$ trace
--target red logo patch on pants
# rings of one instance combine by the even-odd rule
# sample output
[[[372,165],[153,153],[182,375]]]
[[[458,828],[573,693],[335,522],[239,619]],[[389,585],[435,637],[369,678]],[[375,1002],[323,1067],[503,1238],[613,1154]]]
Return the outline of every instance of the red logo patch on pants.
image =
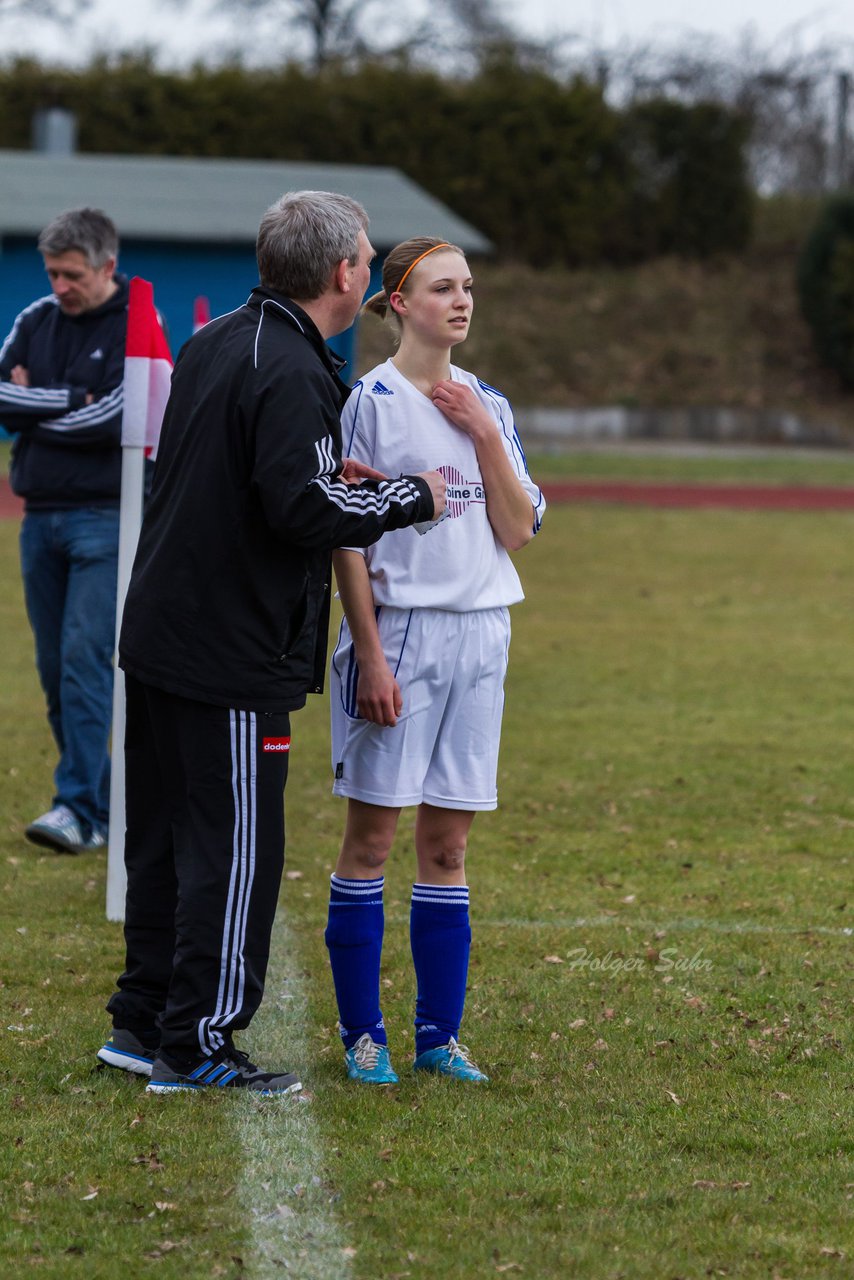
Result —
[[[264,737],[261,750],[265,753],[274,752],[288,752],[290,748],[290,737]]]

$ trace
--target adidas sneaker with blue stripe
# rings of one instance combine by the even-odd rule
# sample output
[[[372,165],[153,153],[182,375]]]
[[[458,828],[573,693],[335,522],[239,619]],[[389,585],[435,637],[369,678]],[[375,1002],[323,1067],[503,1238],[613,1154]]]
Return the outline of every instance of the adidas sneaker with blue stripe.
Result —
[[[205,1088],[241,1088],[267,1095],[281,1095],[299,1091],[302,1087],[301,1080],[293,1073],[264,1071],[251,1063],[247,1055],[230,1045],[215,1054],[191,1064],[173,1064],[163,1056],[158,1056],[153,1065],[146,1092],[164,1094],[180,1091],[196,1091]]]

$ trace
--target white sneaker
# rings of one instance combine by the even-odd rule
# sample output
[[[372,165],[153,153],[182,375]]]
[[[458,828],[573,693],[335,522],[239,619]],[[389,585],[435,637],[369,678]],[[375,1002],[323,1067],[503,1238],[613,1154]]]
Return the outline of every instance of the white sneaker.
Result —
[[[25,830],[26,838],[38,845],[53,849],[58,852],[75,854],[81,851],[85,844],[80,823],[73,811],[65,805],[60,804],[31,823]]]
[[[106,848],[107,844],[107,838],[101,831],[92,831],[91,835],[81,843],[80,847],[76,851],[81,853],[86,852],[98,851]]]

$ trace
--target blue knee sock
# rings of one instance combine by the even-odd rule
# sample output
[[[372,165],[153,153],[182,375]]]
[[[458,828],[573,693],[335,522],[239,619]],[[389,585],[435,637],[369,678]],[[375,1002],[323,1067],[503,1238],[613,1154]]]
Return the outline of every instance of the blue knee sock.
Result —
[[[448,1042],[451,1037],[458,1038],[464,1005],[471,937],[468,908],[469,891],[467,886],[443,886],[415,884],[413,888],[410,921],[410,941],[417,982],[417,994],[415,1024],[416,1055]]]
[[[350,1049],[366,1031],[377,1044],[387,1044],[387,1039],[379,1003],[380,967],[384,926],[383,895],[384,877],[368,880],[346,879],[333,874],[331,878],[330,903],[325,939],[329,954],[339,1013],[340,1030],[345,1049]]]

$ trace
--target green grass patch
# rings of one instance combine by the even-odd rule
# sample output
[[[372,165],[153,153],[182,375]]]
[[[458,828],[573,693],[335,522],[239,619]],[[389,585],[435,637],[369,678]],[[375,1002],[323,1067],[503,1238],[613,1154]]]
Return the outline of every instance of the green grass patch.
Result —
[[[559,479],[610,479],[704,484],[709,483],[785,485],[800,486],[854,486],[854,452],[849,456],[834,450],[823,456],[814,451],[799,454],[798,449],[781,449],[777,456],[756,456],[747,451],[741,456],[724,449],[689,455],[650,445],[647,450],[621,451],[619,447],[586,451],[581,447],[545,452],[529,451],[528,457],[529,470],[540,481]]]
[[[851,516],[665,511],[577,506],[551,509],[543,534],[519,559],[529,599],[515,611],[498,812],[476,819],[470,857],[474,946],[464,1036],[492,1083],[469,1090],[411,1076],[413,984],[406,926],[414,859],[406,819],[388,871],[384,1009],[400,1086],[371,1093],[345,1083],[323,940],[329,874],[337,853],[344,806],[330,797],[325,699],[294,716],[288,819],[287,939],[280,932],[266,1006],[248,1041],[262,1060],[300,1068],[311,1099],[273,1104],[233,1097],[144,1098],[140,1081],[91,1068],[107,1022],[102,1010],[122,960],[120,930],[104,921],[104,858],[55,858],[26,845],[22,827],[49,802],[52,759],[20,596],[13,523],[0,525],[3,636],[0,996],[3,1230],[0,1264],[7,1274],[78,1277],[426,1276],[614,1280],[844,1276],[852,1258],[852,877],[854,702],[850,695],[854,598]]]

